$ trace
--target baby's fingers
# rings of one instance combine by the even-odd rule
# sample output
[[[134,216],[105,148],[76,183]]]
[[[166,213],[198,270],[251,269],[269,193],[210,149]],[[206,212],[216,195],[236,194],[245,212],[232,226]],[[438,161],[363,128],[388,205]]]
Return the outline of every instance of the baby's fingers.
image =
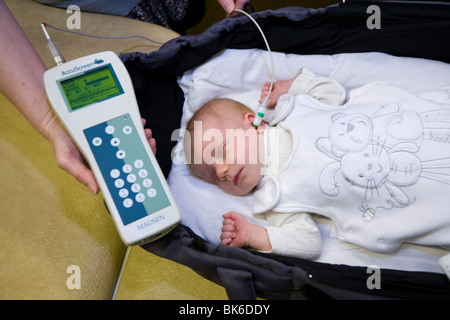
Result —
[[[232,239],[230,238],[225,238],[227,239],[223,239],[222,238],[221,243],[226,246],[230,246],[230,245],[232,241]]]
[[[224,232],[234,232],[236,231],[235,228],[234,224],[224,224],[222,227],[221,231]]]
[[[271,83],[270,81],[266,81],[264,84],[264,88],[267,90],[269,90]]]
[[[270,82],[266,82],[261,90],[261,98],[265,98],[267,95],[269,91],[270,87]]]
[[[221,240],[230,239],[234,239],[236,237],[236,233],[234,232],[222,232],[220,238]]]
[[[227,231],[221,233],[220,239],[222,244],[227,246],[231,246],[231,244],[233,240],[236,236],[236,233],[232,231],[231,232]]]
[[[268,91],[263,92],[265,91],[263,91],[260,98],[259,102],[261,105],[268,94]]]
[[[225,218],[223,221],[223,225],[234,225],[234,221],[233,220],[229,218]]]

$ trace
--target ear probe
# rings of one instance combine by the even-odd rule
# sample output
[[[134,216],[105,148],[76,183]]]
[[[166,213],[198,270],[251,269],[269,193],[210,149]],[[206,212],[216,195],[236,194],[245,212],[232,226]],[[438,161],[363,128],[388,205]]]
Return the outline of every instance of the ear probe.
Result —
[[[261,123],[265,115],[265,112],[267,108],[268,97],[269,98],[272,86],[271,84],[271,88],[268,90],[270,90],[268,94],[264,100],[262,104],[260,104],[254,120],[253,123],[254,128],[257,129],[258,127]]]
[[[261,104],[259,104],[259,107],[254,120],[252,124],[256,130],[261,123],[265,115],[266,110],[268,101],[273,88],[274,80],[274,64],[272,54],[269,45],[265,36],[262,30],[259,25],[256,21],[251,15],[244,11],[239,9],[234,9],[233,11],[239,12],[244,14],[255,24],[262,36],[268,51],[271,63],[272,74],[271,77],[271,83],[268,94]]]
[[[58,66],[66,62],[55,43],[52,41],[46,29],[46,25],[43,21],[41,24],[41,28],[42,27],[44,33],[47,40],[47,44],[53,57],[55,64]]]

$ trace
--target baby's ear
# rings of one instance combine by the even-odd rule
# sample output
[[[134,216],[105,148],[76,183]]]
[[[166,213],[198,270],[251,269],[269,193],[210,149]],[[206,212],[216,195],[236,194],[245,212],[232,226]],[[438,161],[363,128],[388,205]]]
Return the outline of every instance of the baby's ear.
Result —
[[[253,126],[253,123],[256,117],[257,116],[253,113],[249,113],[251,112],[247,113],[244,116],[245,121],[251,126]],[[258,129],[258,133],[259,131],[263,132],[265,128],[265,124],[266,125],[264,121],[261,121],[261,122],[257,129]]]
[[[245,121],[250,124],[252,124],[255,118],[256,117],[254,113],[247,112],[249,113],[245,113],[244,117],[244,121]]]

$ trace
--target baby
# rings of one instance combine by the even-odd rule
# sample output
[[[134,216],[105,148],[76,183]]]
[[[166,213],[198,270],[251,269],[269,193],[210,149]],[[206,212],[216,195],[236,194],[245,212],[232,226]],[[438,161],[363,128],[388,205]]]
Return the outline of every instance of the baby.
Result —
[[[190,139],[185,139],[185,152],[191,151],[192,159],[188,165],[192,174],[208,182],[216,185],[225,192],[234,195],[245,195],[250,193],[262,183],[263,177],[276,174],[291,155],[293,146],[291,134],[285,130],[277,130],[262,122],[256,130],[253,126],[255,115],[251,109],[236,101],[229,99],[216,99],[206,104],[196,112],[187,124]],[[263,252],[315,260],[320,254],[321,246],[320,232],[309,213],[291,213],[268,211],[263,213],[268,223],[268,227],[250,223],[241,215],[232,211],[225,214],[220,238],[223,244],[234,247],[248,247]],[[273,108],[282,94],[289,93],[294,95],[305,93],[328,104],[339,105],[345,101],[345,89],[333,80],[319,77],[304,68],[295,78],[275,82],[268,103],[268,108]],[[262,90],[260,103],[268,95],[270,83],[266,82]]]

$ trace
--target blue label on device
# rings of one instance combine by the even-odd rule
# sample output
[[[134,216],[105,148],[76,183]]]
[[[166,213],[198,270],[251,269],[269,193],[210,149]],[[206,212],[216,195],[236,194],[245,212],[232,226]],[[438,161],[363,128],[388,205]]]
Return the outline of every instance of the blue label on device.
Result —
[[[170,206],[170,202],[162,186],[129,114],[121,116],[83,130],[85,135],[116,206],[124,226],[148,215]]]

